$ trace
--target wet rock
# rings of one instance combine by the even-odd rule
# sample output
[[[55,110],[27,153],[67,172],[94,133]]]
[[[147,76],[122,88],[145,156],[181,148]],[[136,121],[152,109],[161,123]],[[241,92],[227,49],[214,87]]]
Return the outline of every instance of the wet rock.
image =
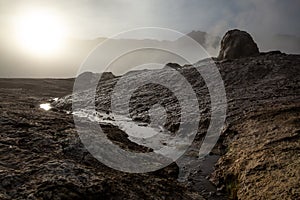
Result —
[[[245,57],[254,56],[259,55],[259,50],[256,43],[254,41],[250,34],[245,31],[235,29],[227,32],[224,36],[221,41],[221,47],[218,58],[219,60],[230,59],[235,59]]]
[[[153,152],[153,149],[142,146],[135,143],[128,139],[129,136],[126,133],[115,126],[108,124],[102,124],[101,127],[103,131],[107,136],[109,140],[110,140],[114,143],[120,146],[122,149],[130,151],[144,153],[149,152]]]

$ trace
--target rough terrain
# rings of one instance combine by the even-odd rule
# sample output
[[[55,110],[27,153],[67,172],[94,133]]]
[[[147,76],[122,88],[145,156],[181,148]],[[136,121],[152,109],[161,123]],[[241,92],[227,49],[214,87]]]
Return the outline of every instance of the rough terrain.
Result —
[[[224,198],[223,195],[208,193],[208,187],[200,184],[207,172],[206,166],[185,162],[185,160],[197,160],[198,151],[210,120],[209,96],[204,81],[192,66],[178,67],[178,71],[186,77],[196,93],[200,104],[201,116],[198,133],[192,146],[181,159],[189,170],[186,182],[181,183],[177,182],[178,166],[174,164],[158,172],[143,174],[129,174],[110,169],[93,158],[82,145],[74,128],[72,115],[65,112],[71,110],[71,92],[74,80],[34,80],[0,79],[0,121],[1,125],[0,150],[1,154],[0,165],[0,199],[97,199],[101,197],[105,199],[179,199]],[[208,177],[216,185],[220,192],[226,192],[231,199],[298,199],[300,195],[299,181],[300,147],[299,135],[300,85],[300,55],[288,55],[278,52],[268,52],[252,57],[216,62],[224,82],[228,101],[227,119],[221,136],[210,156],[215,156],[217,162],[213,173]],[[175,133],[178,128],[178,116],[179,108],[175,98],[167,89],[157,85],[145,85],[135,92],[131,100],[131,115],[136,122],[150,123],[146,110],[158,102],[170,110],[165,128]],[[151,149],[130,141],[127,134],[116,127],[107,123],[102,124],[110,140],[126,149],[140,152],[151,151]],[[96,101],[97,109],[104,112],[109,111],[110,100],[109,95],[114,85],[121,77],[111,77],[100,82]],[[39,108],[40,103],[51,102],[57,108],[46,111]],[[196,64],[197,68],[211,63],[203,61]],[[160,70],[153,70],[153,74],[158,73],[164,75]],[[56,101],[51,100],[57,97],[63,97]]]
[[[220,139],[218,143],[211,154],[221,156],[217,163],[215,171],[211,176],[211,181],[216,184],[220,191],[227,192],[232,199],[276,199],[280,198],[295,199],[299,198],[299,160],[299,114],[300,86],[299,81],[300,77],[299,70],[300,56],[294,55],[288,55],[278,52],[268,52],[252,57],[216,62],[223,79],[227,93],[228,109],[226,123]],[[140,88],[131,99],[131,114],[133,119],[137,121],[150,122],[146,111],[158,101],[168,109],[172,111],[165,125],[166,130],[175,131],[178,127],[178,116],[179,112],[176,100],[168,90],[157,85],[148,85]],[[210,110],[207,89],[202,79],[192,66],[183,66],[179,70],[191,84],[199,99],[201,114],[201,119],[197,136],[192,146],[182,159],[183,160],[196,158],[202,140],[209,123],[209,116]],[[119,77],[102,82],[97,93],[96,104],[99,110],[109,110],[110,100],[109,95]],[[188,185],[199,192],[208,189],[197,183],[203,179],[203,173],[204,169],[194,164],[186,163],[186,168],[190,168]],[[70,101],[71,96],[67,96],[56,103],[58,108],[67,110],[71,108]],[[150,72],[157,73],[164,77],[164,70]],[[196,67],[209,63],[203,61],[198,63]]]
[[[177,182],[178,167],[174,164],[163,170],[150,174],[132,174],[119,172],[105,166],[92,157],[81,145],[75,129],[72,116],[60,111],[47,111],[40,109],[39,105],[55,97],[63,96],[71,92],[74,80],[60,80],[0,79],[0,86],[0,124],[0,152],[1,156],[0,163],[0,199],[73,199],[138,199],[142,198],[149,199],[202,199],[199,195],[187,189],[184,185]],[[120,135],[114,141],[123,140],[127,142],[126,134],[111,126],[107,126],[107,130]],[[133,143],[128,143],[129,148],[138,150],[139,146]]]

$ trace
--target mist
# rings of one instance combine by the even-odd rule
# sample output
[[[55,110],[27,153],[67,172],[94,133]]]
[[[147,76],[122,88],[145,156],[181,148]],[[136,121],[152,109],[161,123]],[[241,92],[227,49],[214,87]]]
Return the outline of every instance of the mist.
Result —
[[[175,30],[187,35],[193,31],[202,31],[208,33],[196,37],[205,37],[200,42],[211,56],[217,56],[219,49],[220,38],[230,29],[237,28],[249,32],[257,43],[261,51],[279,50],[286,53],[300,54],[300,26],[299,22],[300,16],[299,12],[300,2],[296,0],[289,0],[285,1],[275,0],[262,1],[256,0],[230,0],[226,1],[212,0],[192,0],[188,1],[180,0],[160,0],[146,1],[118,0],[58,1],[39,1],[33,0],[21,1],[0,1],[0,22],[2,27],[0,31],[1,50],[1,66],[0,73],[1,77],[74,77],[82,63],[92,49],[102,40],[96,38],[109,38],[123,31],[141,27],[161,27]],[[19,50],[12,27],[13,19],[26,8],[46,8],[59,14],[66,25],[68,30],[68,43],[59,55],[47,58],[41,58],[30,56]],[[169,40],[165,36],[161,36],[158,40]],[[130,38],[140,40],[145,38]]]

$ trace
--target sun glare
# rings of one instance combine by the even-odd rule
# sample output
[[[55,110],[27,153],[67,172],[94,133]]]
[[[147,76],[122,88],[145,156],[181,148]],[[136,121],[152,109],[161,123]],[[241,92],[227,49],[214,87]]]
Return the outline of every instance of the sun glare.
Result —
[[[55,14],[44,11],[40,11],[32,11],[25,13],[21,14],[16,20],[16,33],[18,45],[26,52],[35,55],[43,56],[47,56],[59,53],[62,48],[64,44],[64,40],[66,36],[66,31],[65,27],[62,23],[61,19],[57,16]]]

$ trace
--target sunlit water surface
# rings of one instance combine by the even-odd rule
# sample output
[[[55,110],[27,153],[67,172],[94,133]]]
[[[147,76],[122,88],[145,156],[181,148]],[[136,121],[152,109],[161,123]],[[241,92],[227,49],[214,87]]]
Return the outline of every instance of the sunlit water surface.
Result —
[[[52,108],[50,104],[51,103],[42,103],[44,104],[40,104],[40,108],[46,111],[50,110]]]

